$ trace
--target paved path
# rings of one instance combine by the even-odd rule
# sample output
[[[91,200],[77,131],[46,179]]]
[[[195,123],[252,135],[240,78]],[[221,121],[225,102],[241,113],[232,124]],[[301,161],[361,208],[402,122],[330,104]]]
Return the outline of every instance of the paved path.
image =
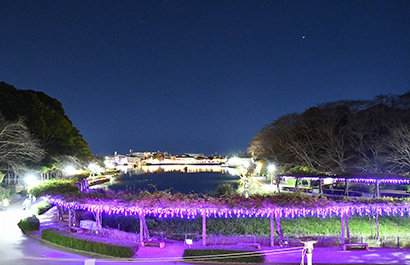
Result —
[[[181,264],[183,251],[187,247],[180,243],[167,243],[164,249],[149,247],[140,248],[137,253],[135,259],[121,259],[111,258],[99,255],[82,252],[56,246],[37,239],[41,237],[39,232],[34,232],[31,236],[23,234],[16,224],[20,219],[32,214],[31,212],[22,210],[22,199],[10,205],[7,212],[4,211],[0,212],[0,265],[7,265],[68,264],[84,264],[88,265],[97,264],[110,264],[114,265],[125,264]],[[341,248],[318,248],[314,248],[313,257],[313,264],[410,264],[410,249],[376,248],[371,248],[370,251],[342,251]],[[267,263],[274,264],[301,264],[302,253],[300,248],[268,248],[266,247],[261,249],[266,252]],[[58,222],[53,218],[53,210],[39,217],[42,228],[59,226]]]

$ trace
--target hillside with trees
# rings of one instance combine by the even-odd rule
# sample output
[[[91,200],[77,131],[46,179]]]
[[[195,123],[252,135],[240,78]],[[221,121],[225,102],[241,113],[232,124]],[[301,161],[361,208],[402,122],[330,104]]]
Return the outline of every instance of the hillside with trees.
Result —
[[[25,124],[23,119],[20,119],[14,122],[6,121],[0,113],[0,181],[4,176],[1,172],[16,172],[23,171],[27,168],[27,163],[35,163],[40,161],[44,156],[44,152],[40,145],[38,140],[31,136],[30,132]]]
[[[29,133],[35,140],[38,146],[45,151],[38,154],[44,154],[41,165],[46,166],[50,166],[63,157],[70,157],[79,160],[87,159],[91,157],[88,144],[83,138],[78,129],[74,127],[71,121],[65,113],[61,103],[56,99],[50,97],[44,93],[31,90],[20,90],[4,82],[0,82],[0,111],[5,122],[18,122],[21,126],[23,122]]]
[[[321,104],[310,108],[299,114],[295,113],[282,116],[262,128],[251,141],[248,151],[252,153],[259,159],[273,162],[278,165],[283,173],[290,172],[296,168],[302,168],[314,175],[345,175],[362,173],[407,175],[410,171],[410,92],[402,95],[381,95],[372,100],[345,100]]]

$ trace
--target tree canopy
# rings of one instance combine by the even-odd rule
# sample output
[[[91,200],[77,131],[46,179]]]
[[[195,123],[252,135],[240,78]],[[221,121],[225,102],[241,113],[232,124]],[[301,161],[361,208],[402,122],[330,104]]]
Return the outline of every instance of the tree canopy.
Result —
[[[31,90],[20,90],[4,82],[0,82],[0,111],[6,120],[11,121],[24,117],[24,122],[32,135],[38,140],[41,146],[46,152],[46,156],[42,163],[49,165],[53,162],[52,158],[63,156],[73,156],[83,160],[91,157],[88,144],[83,138],[78,129],[74,127],[71,121],[65,113],[61,103],[56,99],[50,97],[44,93]]]
[[[314,169],[320,174],[328,175],[333,174],[339,175],[361,173],[409,174],[410,168],[410,136],[409,132],[410,120],[410,92],[399,96],[389,95],[381,95],[372,100],[347,100],[325,103],[310,108],[299,114],[295,113],[282,116],[262,128],[251,141],[248,150],[258,158],[276,162],[281,168],[284,173],[296,167],[306,167]]]

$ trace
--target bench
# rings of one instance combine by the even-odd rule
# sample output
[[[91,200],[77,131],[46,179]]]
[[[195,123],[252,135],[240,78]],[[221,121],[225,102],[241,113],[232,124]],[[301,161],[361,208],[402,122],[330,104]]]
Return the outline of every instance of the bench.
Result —
[[[81,220],[80,222],[80,226],[78,227],[69,227],[69,230],[72,232],[80,233],[91,232],[97,231],[97,225],[95,221],[87,220]]]
[[[143,243],[142,241],[142,246],[148,246],[155,247],[164,248],[165,246],[165,242],[163,241],[144,241]]]
[[[364,250],[369,251],[369,248],[367,244],[365,243],[350,243],[346,244],[343,244],[342,247],[344,251],[349,250]]]
[[[253,247],[258,248],[256,249],[261,250],[261,247],[259,243],[238,243],[238,245],[252,246]]]

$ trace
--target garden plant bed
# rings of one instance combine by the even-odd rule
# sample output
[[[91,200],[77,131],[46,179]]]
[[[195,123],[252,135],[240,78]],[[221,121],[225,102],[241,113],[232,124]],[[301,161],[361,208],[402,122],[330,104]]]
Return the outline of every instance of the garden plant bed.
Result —
[[[265,255],[257,250],[252,246],[236,245],[231,245],[223,246],[217,245],[219,246],[208,246],[196,247],[185,249],[183,256],[184,260],[189,261],[200,262],[209,261],[214,262],[237,263],[265,263]]]

